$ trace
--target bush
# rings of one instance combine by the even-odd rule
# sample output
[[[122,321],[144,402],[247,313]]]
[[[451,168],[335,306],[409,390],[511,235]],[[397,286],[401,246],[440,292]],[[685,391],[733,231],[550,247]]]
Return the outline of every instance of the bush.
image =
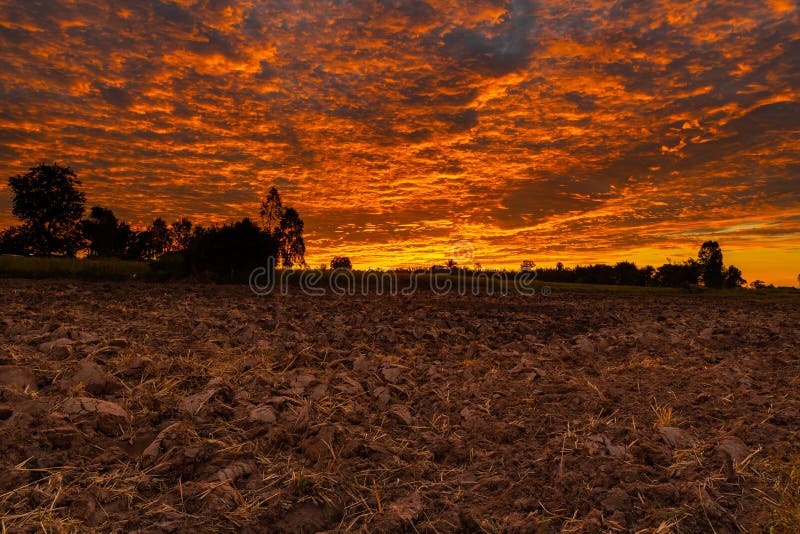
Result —
[[[352,265],[351,261],[349,257],[341,256],[335,256],[330,263],[330,269],[352,269]]]
[[[185,256],[186,260],[187,270],[196,276],[208,278],[215,281],[228,282],[240,282],[247,281],[251,272],[256,268],[273,266],[278,252],[278,243],[270,233],[263,231],[249,219],[246,218],[234,224],[207,229],[197,228]]]
[[[187,259],[184,252],[170,252],[162,255],[150,263],[150,268],[153,274],[153,278],[160,281],[173,280],[183,278],[190,274]]]

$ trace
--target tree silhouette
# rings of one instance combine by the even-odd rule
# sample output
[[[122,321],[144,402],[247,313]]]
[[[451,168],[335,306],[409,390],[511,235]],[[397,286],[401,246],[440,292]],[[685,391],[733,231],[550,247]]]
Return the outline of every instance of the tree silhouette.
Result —
[[[639,269],[634,263],[627,261],[619,262],[614,266],[614,272],[613,276],[615,284],[626,285],[644,285],[644,281],[642,279],[642,274]]]
[[[294,265],[305,265],[305,246],[303,238],[304,223],[295,209],[290,207],[285,209],[281,218],[277,232],[279,245],[280,258],[284,267],[291,267]]]
[[[8,183],[13,193],[12,210],[13,214],[24,222],[19,232],[26,234],[30,252],[43,255],[64,254],[72,256],[81,248],[81,236],[78,228],[78,224],[84,212],[85,195],[76,188],[81,184],[72,169],[54,163],[50,165],[43,163],[24,174],[10,177]]]
[[[744,286],[746,284],[746,280],[742,279],[742,271],[733,265],[731,265],[725,270],[724,275],[723,286],[726,288],[736,288]]]
[[[80,230],[87,243],[90,256],[103,257],[123,257],[133,234],[129,225],[118,220],[112,210],[98,206],[91,208],[90,217],[80,222]]]
[[[173,248],[178,251],[188,250],[192,237],[192,223],[189,219],[184,217],[179,221],[172,222],[171,231],[173,239]]]
[[[13,213],[22,220],[22,224],[0,231],[0,254],[76,254],[80,249],[88,250],[89,257],[117,257],[128,260],[158,260],[152,263],[154,270],[161,270],[171,276],[184,276],[193,272],[211,273],[215,279],[243,281],[256,266],[275,266],[274,260],[280,261],[284,267],[305,266],[304,222],[294,208],[284,208],[278,190],[273,186],[262,202],[260,211],[265,223],[264,231],[249,219],[221,227],[194,227],[189,219],[184,218],[169,225],[161,218],[157,218],[144,231],[136,231],[115,216],[111,209],[95,205],[86,219],[82,220],[86,196],[76,188],[80,183],[71,169],[57,164],[48,165],[43,163],[26,174],[10,177],[8,181],[13,194]]]
[[[163,219],[159,217],[153,221],[147,229],[143,231],[135,232],[130,240],[129,245],[125,254],[125,259],[140,260],[147,260],[154,259],[172,250],[173,246],[173,235],[171,229]]]
[[[163,219],[159,217],[152,222],[147,231],[151,236],[151,257],[156,257],[167,252],[172,248],[173,238],[170,228]]]
[[[700,267],[695,260],[691,259],[683,263],[667,263],[655,270],[654,278],[656,285],[666,287],[687,287],[698,283]]]
[[[703,283],[706,287],[717,288],[721,288],[724,282],[723,265],[723,256],[722,251],[719,245],[716,241],[707,241],[702,244],[699,252],[697,261],[700,267],[701,279]]]
[[[153,236],[151,232],[147,231],[138,231],[133,233],[130,239],[124,255],[124,259],[141,261],[142,260],[152,259],[155,255],[155,249],[153,245]]]
[[[352,269],[352,265],[351,261],[348,257],[342,256],[334,256],[330,263],[330,269]]]
[[[272,234],[277,230],[284,214],[284,210],[281,198],[277,188],[273,186],[261,203],[260,214],[264,226],[264,230]]]
[[[190,270],[197,275],[204,275],[220,281],[246,281],[254,268],[270,266],[269,258],[275,258],[278,253],[278,245],[273,235],[261,229],[248,218],[230,225],[208,228],[196,227],[188,250],[185,255]]]
[[[0,233],[0,254],[6,254],[25,255],[31,253],[31,249],[29,243],[29,237],[23,226],[13,226],[1,232]]]

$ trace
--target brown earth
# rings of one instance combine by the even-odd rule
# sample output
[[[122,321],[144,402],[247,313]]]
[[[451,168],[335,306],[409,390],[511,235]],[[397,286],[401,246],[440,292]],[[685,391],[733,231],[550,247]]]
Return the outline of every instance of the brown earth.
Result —
[[[410,297],[254,296],[244,287],[3,280],[0,295],[4,308],[0,328],[0,531],[88,530],[316,532],[320,530],[514,532],[678,531],[683,532],[790,531],[800,523],[800,439],[800,302],[709,295],[560,293],[531,297],[438,297],[424,292]]]

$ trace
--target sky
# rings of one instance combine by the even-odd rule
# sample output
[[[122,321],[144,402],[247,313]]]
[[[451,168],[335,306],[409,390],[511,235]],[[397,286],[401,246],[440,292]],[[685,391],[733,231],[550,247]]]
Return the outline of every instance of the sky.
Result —
[[[257,216],[259,200],[273,184],[304,219],[308,263],[315,266],[346,254],[358,268],[424,265],[454,257],[464,266],[515,267],[526,258],[542,265],[632,260],[657,265],[694,256],[705,239],[718,240],[728,262],[739,266],[747,279],[797,286],[800,257],[800,14],[794,1],[577,1],[351,0],[307,1],[201,0],[0,0],[0,176],[7,178],[46,160],[71,165],[82,181],[90,205],[104,205],[136,226],[160,217],[210,224]],[[0,183],[0,228],[13,224],[8,186]]]

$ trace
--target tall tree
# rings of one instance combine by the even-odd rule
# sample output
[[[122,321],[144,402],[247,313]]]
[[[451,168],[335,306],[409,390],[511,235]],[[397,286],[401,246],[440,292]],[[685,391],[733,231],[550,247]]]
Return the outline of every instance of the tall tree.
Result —
[[[91,208],[90,217],[80,222],[81,232],[88,246],[90,256],[107,257],[122,257],[127,249],[132,232],[127,224],[117,219],[112,210],[98,206]]]
[[[74,255],[81,247],[81,236],[78,228],[78,224],[84,212],[85,194],[76,188],[81,184],[72,169],[54,163],[50,165],[42,163],[25,174],[9,177],[8,183],[13,193],[12,210],[13,214],[24,222],[21,231],[26,234],[30,250],[34,253],[44,255],[61,254]]]
[[[278,229],[284,214],[284,210],[281,198],[277,188],[273,186],[261,203],[260,213],[265,231],[274,234]]]
[[[700,267],[701,279],[703,283],[706,287],[717,288],[721,288],[724,282],[723,265],[723,256],[721,248],[717,242],[709,240],[703,243],[699,251],[697,261]]]
[[[304,223],[295,209],[290,207],[285,209],[282,216],[277,231],[280,257],[284,267],[291,267],[294,265],[305,265],[305,246],[303,238]]]

